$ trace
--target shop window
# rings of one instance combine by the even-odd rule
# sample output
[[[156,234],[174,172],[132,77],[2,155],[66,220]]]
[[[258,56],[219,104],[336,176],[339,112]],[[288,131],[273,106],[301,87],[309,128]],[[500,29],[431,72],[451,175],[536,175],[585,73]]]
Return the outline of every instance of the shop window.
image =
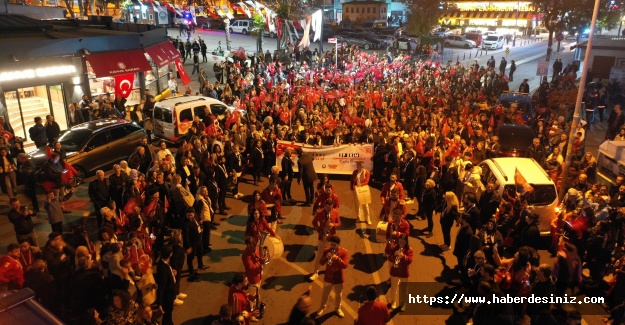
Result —
[[[370,13],[370,7],[367,7],[367,13]]]

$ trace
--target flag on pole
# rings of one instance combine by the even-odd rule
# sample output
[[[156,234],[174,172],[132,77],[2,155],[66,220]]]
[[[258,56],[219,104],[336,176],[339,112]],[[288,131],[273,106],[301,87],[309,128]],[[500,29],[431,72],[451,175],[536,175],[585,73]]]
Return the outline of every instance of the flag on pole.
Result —
[[[521,192],[521,194],[527,193],[529,192],[533,192],[533,188],[527,181],[517,168],[515,168],[515,173],[514,178],[515,184],[517,188],[517,192]],[[521,191],[518,190],[520,189]]]
[[[251,13],[247,5],[243,2],[239,2],[238,5],[248,17],[248,18],[252,18]]]

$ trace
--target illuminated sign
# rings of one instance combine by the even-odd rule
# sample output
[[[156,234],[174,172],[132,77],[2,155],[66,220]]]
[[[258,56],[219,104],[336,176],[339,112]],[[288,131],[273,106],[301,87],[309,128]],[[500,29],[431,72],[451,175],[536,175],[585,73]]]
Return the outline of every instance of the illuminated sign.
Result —
[[[45,68],[31,69],[22,70],[18,71],[0,72],[0,82],[7,81],[11,81],[25,79],[30,79],[38,77],[47,77],[59,75],[70,74],[75,73],[76,69],[74,65],[64,65],[62,66],[54,66]]]

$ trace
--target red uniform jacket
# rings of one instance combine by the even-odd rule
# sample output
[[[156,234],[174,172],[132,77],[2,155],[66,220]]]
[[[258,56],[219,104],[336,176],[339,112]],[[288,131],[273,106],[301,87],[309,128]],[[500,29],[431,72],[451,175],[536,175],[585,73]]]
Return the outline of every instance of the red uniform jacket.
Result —
[[[349,253],[345,248],[339,247],[336,254],[338,257],[338,259],[334,260],[331,265],[327,265],[326,267],[324,279],[325,282],[333,284],[339,284],[344,283],[345,279],[344,275],[343,270],[347,268],[349,259]],[[323,255],[321,259],[321,265],[326,265],[328,262],[327,254],[332,250],[332,247],[327,247],[324,251]]]
[[[325,192],[323,192],[317,196],[313,205],[313,210],[312,210],[316,215],[317,210],[321,209],[325,206],[325,202],[329,199],[333,199],[333,209],[339,209],[339,203],[340,205],[339,197],[335,194],[333,193],[329,195],[324,191]]]
[[[242,255],[242,259],[245,269],[245,273],[248,279],[251,284],[259,284],[262,279],[262,265],[260,261],[260,255],[258,251],[258,246],[256,246],[251,250],[248,248],[245,249]]]
[[[385,202],[390,199],[390,196],[392,188],[397,188],[399,192],[399,198],[400,200],[404,200],[404,190],[403,185],[399,182],[394,182],[394,184],[393,184],[389,181],[384,184],[381,190],[380,197],[382,202]]]
[[[21,264],[18,260],[11,257],[5,254],[0,260],[0,282],[8,284],[9,289],[18,289],[22,287],[24,283],[24,272]]]
[[[400,234],[404,233],[409,236],[410,230],[410,226],[409,222],[404,219],[402,219],[398,227],[396,227],[393,232],[394,220],[392,220],[388,223],[386,235],[387,243],[385,248],[385,252],[387,255],[391,255],[392,246],[387,241],[391,239],[395,239],[395,244],[397,244],[397,240]]]
[[[251,222],[247,224],[246,231],[246,236],[256,237],[257,243],[260,239],[260,233],[261,231],[265,231],[270,233],[270,235],[275,237],[276,235],[275,231],[270,227],[265,218],[261,216],[258,223],[254,222]]]
[[[266,206],[266,202],[261,199],[261,201],[257,202],[252,202],[248,204],[248,215],[251,215],[253,210],[257,209],[261,212],[261,216],[267,216],[270,214],[269,213]],[[261,193],[261,197],[262,199],[262,195]]]
[[[403,211],[402,214],[402,219],[406,219],[405,218],[407,214],[407,207],[405,204],[401,204],[400,201],[393,201],[387,200],[382,207],[379,219],[385,221],[393,220],[392,219],[392,215],[394,210],[400,207],[401,207]]]
[[[228,303],[232,309],[232,315],[234,316],[246,311],[250,314],[245,320],[245,324],[249,325],[251,316],[252,316],[251,311],[251,307],[249,302],[248,297],[253,298],[247,294],[244,290],[239,290],[233,285],[231,285],[229,290],[228,299]]]
[[[323,240],[327,219],[327,212],[323,209],[317,212],[312,222],[313,227],[317,230],[318,234],[318,240]],[[336,228],[341,227],[341,222],[338,209],[333,209],[329,212],[330,214],[330,222],[335,224],[335,227],[330,228],[329,234],[325,240],[329,241],[330,237],[336,235]]]
[[[276,212],[281,212],[282,194],[280,190],[280,189],[271,190],[267,188],[261,193],[261,197],[264,202],[268,204],[274,204]]]
[[[370,173],[367,169],[363,169],[363,174],[360,180],[358,180],[358,176],[359,174],[358,170],[354,170],[351,177],[350,186],[350,190],[354,190],[355,186],[358,185],[362,186],[364,185],[368,185],[370,178]]]
[[[387,305],[379,301],[366,301],[360,308],[358,311],[358,317],[354,325],[385,325],[390,318],[390,313],[388,309]]]
[[[410,248],[403,250],[404,256],[401,258],[397,268],[394,267],[396,259],[395,252],[399,250],[399,245],[394,245],[390,251],[390,254],[388,254],[388,259],[392,266],[391,267],[390,275],[396,277],[405,278],[409,278],[409,266],[412,262],[413,258],[413,250]]]

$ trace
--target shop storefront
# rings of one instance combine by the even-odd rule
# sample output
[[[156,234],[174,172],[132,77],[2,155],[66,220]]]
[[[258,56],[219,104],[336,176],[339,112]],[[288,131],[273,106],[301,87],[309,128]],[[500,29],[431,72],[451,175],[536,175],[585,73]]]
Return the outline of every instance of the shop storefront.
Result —
[[[144,48],[145,50],[146,57],[150,59],[152,67],[152,70],[146,72],[145,77],[146,87],[152,94],[160,93],[167,89],[170,74],[174,69],[176,59],[180,59],[180,52],[175,48],[171,42],[167,41]]]
[[[51,58],[23,61],[18,58],[11,64],[0,65],[0,91],[3,95],[0,101],[0,116],[4,116],[14,130],[15,136],[23,138],[29,143],[28,129],[34,125],[34,117],[40,117],[44,120],[47,115],[52,115],[62,130],[67,129],[67,108],[75,91],[80,92],[80,76],[82,72],[82,66],[80,57],[65,57],[63,58]]]

